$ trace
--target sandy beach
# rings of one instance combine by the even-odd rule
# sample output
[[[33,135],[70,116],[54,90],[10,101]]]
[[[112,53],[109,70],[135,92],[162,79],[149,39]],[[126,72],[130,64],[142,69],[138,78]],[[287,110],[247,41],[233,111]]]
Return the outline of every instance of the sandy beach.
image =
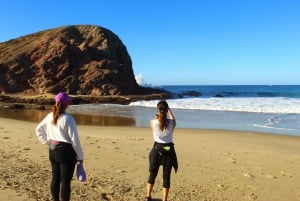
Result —
[[[300,201],[300,137],[242,132],[214,130],[182,129],[176,128],[174,141],[179,163],[179,169],[177,173],[172,170],[171,187],[169,197],[169,201],[247,201],[251,200],[264,201]],[[148,175],[148,154],[153,144],[152,136],[150,128],[123,127],[85,126],[79,125],[78,129],[86,158],[84,163],[88,176],[88,182],[78,182],[74,174],[72,185],[72,201],[112,201],[129,201],[143,200],[145,196],[145,191]],[[34,133],[36,123],[0,118],[0,140],[1,144],[0,151],[1,155],[0,160],[0,201],[45,201],[50,200],[49,185],[51,172],[48,157],[48,146],[40,144]],[[162,180],[160,171],[154,189],[153,200],[160,201],[161,197]]]

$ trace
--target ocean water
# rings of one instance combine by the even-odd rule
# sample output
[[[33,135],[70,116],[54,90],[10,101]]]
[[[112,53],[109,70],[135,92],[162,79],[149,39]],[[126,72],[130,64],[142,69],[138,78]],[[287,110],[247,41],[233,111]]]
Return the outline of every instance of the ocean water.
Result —
[[[177,127],[184,128],[218,129],[261,132],[277,134],[292,135],[300,136],[300,85],[295,85],[291,86],[285,85],[268,86],[258,85],[252,86],[240,85],[229,86],[162,86],[160,87],[175,94],[174,98],[167,100],[170,106],[173,110],[177,120]],[[133,126],[142,127],[148,127],[150,119],[154,117],[158,100],[152,100],[150,101],[140,101],[134,102],[129,105],[95,104],[79,105],[70,107],[70,111],[77,113],[85,113],[89,114],[125,117],[134,119]]]
[[[267,133],[300,136],[300,85],[294,86],[244,86],[246,85],[239,86],[236,85],[232,86],[160,86],[164,89],[174,93],[174,98],[167,100],[176,117],[178,128],[220,129]],[[128,105],[106,104],[96,104],[70,105],[67,111],[73,114],[78,124],[89,125],[114,126],[126,126],[149,127],[149,121],[155,116],[157,100],[141,101],[133,102]],[[3,117],[31,121],[38,122],[50,111],[43,111],[39,110],[35,111],[30,110],[19,111],[13,112],[4,110],[0,110],[0,116]]]

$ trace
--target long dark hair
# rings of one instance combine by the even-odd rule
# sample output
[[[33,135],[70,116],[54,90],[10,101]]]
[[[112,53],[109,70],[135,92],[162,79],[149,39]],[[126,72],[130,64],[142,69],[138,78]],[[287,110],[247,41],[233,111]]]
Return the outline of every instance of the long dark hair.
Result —
[[[53,109],[53,122],[55,126],[57,123],[57,121],[60,115],[65,112],[65,110],[67,106],[68,105],[65,105],[60,102],[55,102]]]
[[[168,103],[164,100],[162,100],[158,102],[157,107],[157,116],[158,114],[157,118],[160,124],[159,125],[161,131],[162,129],[162,131],[168,127],[169,123],[168,119],[167,118],[167,113],[169,108]]]

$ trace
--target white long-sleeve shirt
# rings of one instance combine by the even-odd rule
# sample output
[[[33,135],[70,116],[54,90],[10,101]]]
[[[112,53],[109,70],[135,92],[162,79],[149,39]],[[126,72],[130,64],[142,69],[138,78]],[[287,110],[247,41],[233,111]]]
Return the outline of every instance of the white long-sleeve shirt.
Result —
[[[36,128],[36,134],[39,140],[42,144],[47,144],[51,140],[53,140],[61,142],[65,142],[71,144],[73,148],[77,155],[77,159],[79,160],[83,160],[84,156],[80,142],[78,133],[76,123],[72,115],[71,115],[67,113],[62,113],[58,119],[57,123],[55,126],[53,123],[53,113],[51,112],[40,122]]]

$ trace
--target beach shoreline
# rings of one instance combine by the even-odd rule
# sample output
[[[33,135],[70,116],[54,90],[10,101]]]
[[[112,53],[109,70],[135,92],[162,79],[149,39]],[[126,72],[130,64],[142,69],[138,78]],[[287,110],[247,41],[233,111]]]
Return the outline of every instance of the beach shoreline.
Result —
[[[217,130],[189,129],[176,128],[174,141],[179,163],[179,170],[176,174],[172,171],[171,185],[169,201],[192,200],[239,200],[280,201],[284,200],[295,201],[300,201],[300,152],[299,148],[300,138],[296,136],[264,134],[263,133]],[[143,200],[145,193],[148,174],[148,155],[153,143],[152,136],[150,128],[114,126],[97,126],[79,125],[78,129],[86,158],[84,163],[88,176],[88,181],[83,183],[77,181],[74,174],[72,185],[72,201],[97,200]],[[47,145],[41,145],[35,135],[34,130],[37,123],[4,118],[0,118],[1,163],[0,168],[1,178],[0,187],[2,200],[13,201],[50,200],[49,185],[51,172],[48,157]],[[162,184],[161,173],[159,173],[154,189],[153,198],[160,201]]]
[[[177,128],[181,128],[207,130],[222,130],[248,132],[256,132],[260,133],[284,135],[299,136],[300,127],[292,114],[275,114],[255,113],[226,111],[212,111],[173,109],[174,114],[176,115],[177,123]],[[66,111],[73,115],[78,125],[103,126],[117,126],[138,127],[149,128],[149,120],[153,118],[155,114],[155,109],[150,107],[130,106],[111,104],[89,104],[85,105],[70,105]],[[0,108],[0,118],[6,118],[29,121],[39,123],[51,110],[51,108],[42,110],[40,109],[24,109]],[[284,123],[279,127],[272,125],[274,121],[277,125],[281,120]]]

